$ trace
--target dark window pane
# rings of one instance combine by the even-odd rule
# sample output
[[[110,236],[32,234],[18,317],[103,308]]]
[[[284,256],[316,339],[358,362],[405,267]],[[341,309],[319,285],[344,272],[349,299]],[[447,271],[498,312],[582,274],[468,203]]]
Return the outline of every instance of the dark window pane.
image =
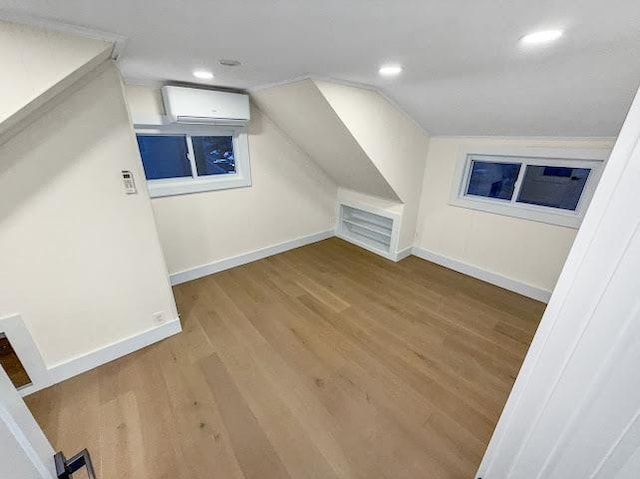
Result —
[[[141,155],[146,178],[149,180],[180,177],[188,177],[192,176],[185,136],[136,135]]]
[[[583,168],[551,167],[545,166],[527,166],[517,202],[545,206],[569,210],[575,210],[591,170]]]
[[[480,161],[473,160],[472,164],[470,178],[466,194],[471,195],[510,200],[513,194],[515,185],[521,165],[518,163],[503,163]]]
[[[233,147],[233,138],[230,136],[193,136],[192,141],[194,152],[197,171],[199,176],[227,174],[236,172],[235,157]]]

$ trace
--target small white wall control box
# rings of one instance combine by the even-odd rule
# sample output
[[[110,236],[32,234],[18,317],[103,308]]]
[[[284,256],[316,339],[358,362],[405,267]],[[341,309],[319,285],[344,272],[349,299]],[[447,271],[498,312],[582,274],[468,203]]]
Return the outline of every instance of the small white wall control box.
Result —
[[[136,194],[137,192],[133,176],[131,172],[127,170],[122,170],[122,178],[126,194]]]

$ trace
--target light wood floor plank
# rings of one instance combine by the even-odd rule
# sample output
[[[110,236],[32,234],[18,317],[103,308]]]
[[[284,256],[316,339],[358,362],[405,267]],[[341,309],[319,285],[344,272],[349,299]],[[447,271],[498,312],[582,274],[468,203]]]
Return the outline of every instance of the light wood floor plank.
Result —
[[[359,479],[472,478],[478,465],[544,309],[545,305],[411,256],[396,264],[334,238],[174,287],[183,333],[26,398],[28,404],[55,447],[71,454],[85,447],[90,449],[100,478],[173,479]]]

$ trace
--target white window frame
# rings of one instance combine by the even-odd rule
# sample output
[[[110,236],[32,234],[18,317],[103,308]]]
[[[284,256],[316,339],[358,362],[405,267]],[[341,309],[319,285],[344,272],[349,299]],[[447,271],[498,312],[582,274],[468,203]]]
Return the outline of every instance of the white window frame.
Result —
[[[455,206],[534,221],[577,229],[580,225],[600,178],[605,163],[610,153],[610,149],[584,149],[538,148],[474,148],[461,151],[459,157],[452,185],[449,204]],[[527,165],[591,169],[575,211],[565,210],[558,208],[522,203],[517,202]],[[521,165],[511,200],[488,198],[466,194],[471,172],[471,165],[474,160],[501,163],[519,163]]]
[[[146,180],[149,192],[151,198],[244,187],[251,186],[251,176],[248,141],[248,135],[245,127],[230,127],[207,125],[190,125],[173,123],[168,125],[135,125],[135,131],[137,135],[178,136],[232,136],[235,162],[236,173],[220,175],[198,176],[193,149],[191,141],[187,141],[188,155],[193,176],[187,177]]]

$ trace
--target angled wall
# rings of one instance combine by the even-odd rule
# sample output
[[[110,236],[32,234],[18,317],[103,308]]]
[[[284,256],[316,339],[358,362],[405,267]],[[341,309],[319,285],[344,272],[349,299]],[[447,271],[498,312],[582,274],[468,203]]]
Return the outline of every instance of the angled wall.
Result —
[[[161,326],[153,314],[161,311],[167,325],[178,317],[155,225],[149,197],[143,181],[138,181],[138,194],[128,196],[122,187],[121,170],[130,170],[137,180],[143,176],[135,138],[129,121],[118,70],[108,62],[54,101],[56,105],[41,115],[0,147],[0,189],[4,198],[0,206],[0,310],[0,317],[19,312],[34,339],[47,367],[56,368]]]
[[[121,171],[130,170],[137,179],[143,176],[137,146],[124,99],[119,72],[110,59],[113,48],[111,43],[4,22],[0,24],[0,57],[3,63],[0,84],[0,252],[0,319],[19,316],[38,351],[22,350],[25,366],[38,364],[39,373],[33,385],[21,391],[23,395],[91,368],[181,330],[156,229],[148,193],[143,182],[138,184],[138,194],[126,195],[122,184]]]
[[[252,97],[260,109],[264,112],[341,187],[367,194],[392,200],[398,200],[399,196],[353,136],[322,93],[315,82],[311,80],[303,80],[297,82],[265,89],[253,93]]]
[[[376,91],[325,81],[315,81],[316,85],[342,122],[373,164],[397,194],[404,205],[399,240],[399,249],[410,247],[413,242],[416,229],[423,175],[429,146],[429,137],[413,120],[391,102]]]
[[[252,185],[248,187],[155,198],[151,200],[163,249],[173,281],[179,282],[186,277],[197,277],[209,273],[232,258],[251,256],[260,251],[297,240],[304,242],[330,234],[334,227],[337,186],[316,163],[302,151],[263,113],[252,105],[248,134],[252,179]],[[128,85],[126,91],[128,104],[134,121],[160,121],[165,113],[159,89]]]
[[[540,299],[549,298],[577,232],[576,229],[450,205],[451,185],[456,179],[456,166],[461,152],[477,149],[483,151],[493,148],[502,152],[507,148],[548,148],[584,150],[589,149],[610,149],[614,145],[611,139],[513,138],[485,137],[481,138],[452,137],[432,137],[424,177],[416,247],[442,260],[466,265],[471,268],[487,272],[489,276],[498,276],[522,285],[522,292],[537,291],[536,297]]]
[[[398,248],[403,249],[411,247],[415,235],[423,173],[427,155],[429,138],[417,124],[385,97],[373,90],[325,81],[307,79],[258,91],[252,95],[262,109],[345,190],[370,196],[372,204],[378,198],[394,201],[402,204],[402,217]]]
[[[59,93],[96,66],[109,58],[113,48],[112,43],[60,33],[15,23],[0,21],[0,55],[2,70],[0,77],[0,134],[7,131],[30,113]]]

